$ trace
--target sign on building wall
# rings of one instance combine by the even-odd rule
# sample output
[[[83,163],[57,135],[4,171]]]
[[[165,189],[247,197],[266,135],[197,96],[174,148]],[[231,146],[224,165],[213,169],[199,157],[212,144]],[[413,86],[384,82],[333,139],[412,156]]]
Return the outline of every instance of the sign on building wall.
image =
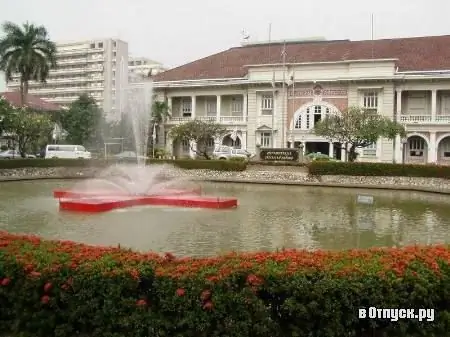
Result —
[[[299,157],[299,150],[297,149],[279,148],[264,148],[260,150],[260,159],[264,161],[298,161]]]
[[[320,85],[316,85],[311,88],[293,88],[290,90],[288,90],[288,94],[289,98],[313,97],[317,96],[324,97],[343,97],[347,96],[347,90],[343,88],[324,88]]]

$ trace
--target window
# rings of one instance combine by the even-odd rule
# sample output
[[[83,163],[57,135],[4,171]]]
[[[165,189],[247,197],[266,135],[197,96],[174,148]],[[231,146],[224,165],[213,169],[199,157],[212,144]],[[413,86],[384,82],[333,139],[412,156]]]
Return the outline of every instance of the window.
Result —
[[[378,110],[378,93],[374,91],[369,91],[371,92],[365,92],[363,98],[363,108],[377,112]]]
[[[363,156],[366,157],[376,157],[377,153],[377,144],[375,143],[373,143],[367,146],[368,147],[363,148]]]
[[[412,157],[422,157],[424,154],[425,146],[425,142],[423,138],[417,137],[411,137],[408,142],[409,148],[409,155]]]
[[[238,115],[242,114],[243,110],[243,100],[239,98],[233,97],[231,103],[231,110],[232,114],[238,114]]]
[[[206,112],[207,116],[216,116],[217,112],[217,102],[216,98],[207,98],[206,101]]]
[[[181,109],[182,117],[191,117],[192,113],[192,108],[191,99],[189,98],[183,98],[181,102]]]
[[[307,129],[305,130],[313,129],[315,124],[319,122],[324,118],[331,113],[330,108],[323,106],[318,105],[309,107],[302,113],[297,116],[294,123],[294,129]]]
[[[113,43],[113,47],[116,48],[117,44],[115,40]]]
[[[91,43],[90,46],[91,49],[94,49],[95,47],[95,43]]]
[[[272,115],[273,111],[273,95],[262,95],[261,100],[261,114],[264,115]]]
[[[113,52],[113,57],[116,57],[116,52]]]
[[[182,151],[185,152],[190,152],[190,144],[188,140],[183,140],[182,143]]]
[[[261,132],[261,137],[260,141],[261,147],[270,147],[271,145],[271,133],[269,132],[263,132],[262,134]]]
[[[99,42],[101,43],[98,43],[98,48],[103,48],[103,42]]]

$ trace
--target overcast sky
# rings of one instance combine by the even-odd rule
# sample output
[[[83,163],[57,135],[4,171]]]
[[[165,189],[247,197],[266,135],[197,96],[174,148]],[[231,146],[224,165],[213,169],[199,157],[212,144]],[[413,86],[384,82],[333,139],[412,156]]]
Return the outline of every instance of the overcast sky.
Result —
[[[27,21],[46,26],[52,40],[57,41],[68,41],[107,37],[118,37],[128,42],[130,51],[133,55],[148,57],[161,62],[170,67],[179,65],[240,44],[241,32],[244,28],[251,36],[251,40],[268,40],[269,23],[272,22],[272,39],[291,39],[315,36],[322,36],[328,39],[371,39],[371,13],[374,13],[374,38],[450,34],[448,19],[450,8],[450,0],[379,0],[371,2],[351,0],[289,1],[273,1],[263,0],[255,1],[233,0],[220,1],[192,0],[166,0],[162,1],[132,0],[0,0],[0,22],[7,20],[19,23]]]

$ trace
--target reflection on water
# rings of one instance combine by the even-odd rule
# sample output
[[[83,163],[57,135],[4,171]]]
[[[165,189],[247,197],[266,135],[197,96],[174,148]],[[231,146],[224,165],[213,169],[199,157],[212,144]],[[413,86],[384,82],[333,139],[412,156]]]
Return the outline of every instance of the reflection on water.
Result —
[[[0,228],[13,232],[33,233],[51,238],[66,239],[93,244],[126,246],[141,250],[170,251],[180,255],[210,255],[230,251],[273,250],[281,248],[340,249],[360,247],[404,245],[418,243],[425,244],[450,242],[450,197],[423,193],[308,187],[231,184],[203,184],[202,189],[207,195],[236,196],[239,200],[239,208],[234,210],[213,210],[153,207],[140,207],[100,214],[83,214],[59,212],[57,201],[52,198],[52,189],[72,187],[73,181],[34,181],[30,182],[12,182],[0,184]],[[356,204],[357,194],[374,195],[374,205]]]

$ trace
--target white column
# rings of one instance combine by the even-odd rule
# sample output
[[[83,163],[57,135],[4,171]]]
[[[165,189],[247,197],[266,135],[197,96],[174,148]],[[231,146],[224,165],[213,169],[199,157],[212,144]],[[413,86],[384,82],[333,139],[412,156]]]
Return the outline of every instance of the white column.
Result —
[[[195,119],[196,107],[196,96],[191,96],[191,113],[192,119]]]
[[[429,142],[428,149],[428,158],[427,163],[436,163],[437,159],[436,137],[436,132],[430,132]]]
[[[196,154],[194,150],[192,149],[196,149],[197,145],[195,142],[191,141],[190,144],[189,154],[192,159],[194,159],[196,156]]]
[[[345,158],[346,160],[345,156],[346,158],[345,144],[342,144],[341,153],[341,161],[346,161]]]
[[[437,101],[437,90],[435,89],[432,90],[431,103],[431,116],[433,123],[436,119]]]
[[[172,114],[172,97],[170,96],[167,97],[167,102],[169,110],[170,111],[168,112]]]
[[[329,142],[329,157],[332,158],[334,157],[334,146],[333,142]]]
[[[220,122],[221,112],[221,95],[217,95],[216,110],[217,111],[216,114],[216,121],[219,122]]]
[[[401,138],[400,136],[396,136],[394,144],[394,161],[397,163],[401,163],[403,158],[402,151],[402,147]],[[397,90],[396,95],[397,95],[396,104],[396,120],[399,124],[401,122],[402,106],[402,90]]]
[[[244,94],[243,97],[243,117],[244,121],[247,121],[248,119],[248,108],[247,110],[248,101],[247,94]]]
[[[247,131],[242,131],[241,134],[242,134],[241,139],[241,148],[243,149],[247,149]]]

